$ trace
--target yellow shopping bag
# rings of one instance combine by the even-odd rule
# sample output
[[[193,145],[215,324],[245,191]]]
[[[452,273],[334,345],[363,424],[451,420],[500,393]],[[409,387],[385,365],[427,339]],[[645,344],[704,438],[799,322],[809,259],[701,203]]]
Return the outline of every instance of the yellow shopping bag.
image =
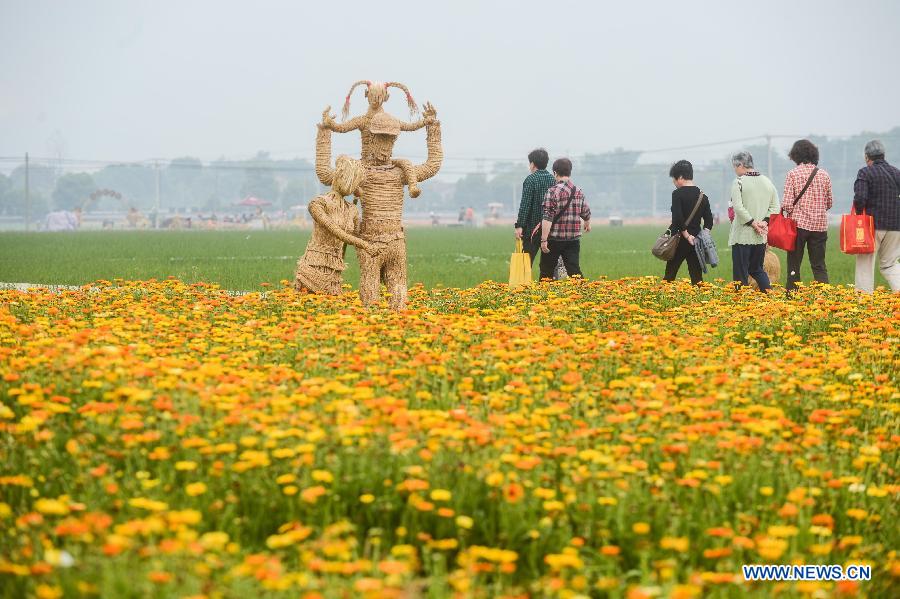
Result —
[[[515,252],[511,254],[509,282],[510,287],[530,284],[532,279],[531,277],[532,273],[531,263],[529,254],[523,251],[523,245],[521,239],[516,239]]]

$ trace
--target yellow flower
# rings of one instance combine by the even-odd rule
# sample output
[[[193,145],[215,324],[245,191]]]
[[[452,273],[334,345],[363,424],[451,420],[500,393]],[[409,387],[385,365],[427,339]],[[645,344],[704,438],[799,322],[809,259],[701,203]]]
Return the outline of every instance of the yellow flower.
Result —
[[[194,497],[203,494],[207,491],[207,487],[205,483],[201,482],[197,482],[186,485],[185,490],[188,495]]]
[[[868,515],[868,511],[857,508],[851,508],[846,511],[846,515],[851,518],[857,520],[864,520]]]
[[[61,588],[57,586],[53,586],[45,584],[39,584],[35,590],[36,597],[39,599],[58,599],[63,596],[63,592]]]
[[[433,501],[448,501],[452,498],[452,494],[449,490],[443,489],[435,489],[430,492],[430,496]]]
[[[334,478],[333,474],[331,472],[324,470],[314,470],[312,473],[312,477],[316,482],[320,482],[329,483],[333,482]]]
[[[364,504],[369,504],[375,501],[375,496],[371,494],[364,494],[359,497],[360,502]]]
[[[799,531],[796,526],[788,525],[773,525],[768,528],[767,534],[772,537],[783,538],[791,537],[797,535]]]
[[[764,496],[769,496],[773,495],[774,491],[773,487],[768,486],[764,486],[759,489],[760,494]]]
[[[549,554],[544,557],[544,560],[553,571],[558,571],[567,568],[572,568],[578,570],[582,569],[584,565],[583,561],[578,557],[577,552],[571,551],[566,551],[560,554]]]
[[[198,539],[201,546],[208,550],[221,550],[228,544],[230,536],[224,532],[215,531],[205,533]]]
[[[778,560],[788,547],[787,541],[779,538],[770,538],[766,537],[758,541],[757,546],[757,551],[760,556],[768,560]]]
[[[179,471],[194,471],[197,467],[197,463],[193,461],[177,461],[175,464],[175,469]]]
[[[61,501],[55,499],[41,498],[36,501],[33,508],[38,512],[47,515],[55,515],[59,516],[66,515],[70,512],[68,505]]]
[[[499,487],[504,482],[505,478],[504,474],[501,472],[497,472],[495,471],[488,475],[485,481],[489,486],[494,487]]]
[[[188,510],[173,511],[169,512],[166,516],[170,523],[175,524],[196,525],[202,520],[202,515],[200,511],[188,509]]]
[[[665,536],[660,541],[660,547],[664,549],[670,549],[682,553],[687,552],[689,547],[689,539],[686,537],[675,537]]]
[[[164,502],[140,497],[129,499],[128,504],[132,507],[143,509],[154,512],[160,512],[168,509],[168,504]]]
[[[534,495],[539,498],[544,499],[553,499],[556,495],[557,491],[554,489],[541,487],[534,490]]]
[[[457,539],[453,538],[447,538],[449,539],[444,539],[432,541],[430,544],[431,547],[437,550],[453,550],[457,549],[458,545]]]
[[[650,530],[650,524],[643,522],[638,522],[632,525],[632,529],[634,533],[639,535],[643,535],[647,534]]]
[[[461,515],[456,518],[455,522],[460,528],[468,530],[472,528],[474,524],[474,521],[470,516]]]

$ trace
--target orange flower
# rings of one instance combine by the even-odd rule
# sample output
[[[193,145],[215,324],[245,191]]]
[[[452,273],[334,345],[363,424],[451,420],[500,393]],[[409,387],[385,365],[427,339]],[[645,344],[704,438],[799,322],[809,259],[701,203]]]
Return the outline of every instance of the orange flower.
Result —
[[[524,488],[519,484],[514,482],[506,485],[503,492],[505,500],[510,503],[517,503],[523,499],[525,494]]]

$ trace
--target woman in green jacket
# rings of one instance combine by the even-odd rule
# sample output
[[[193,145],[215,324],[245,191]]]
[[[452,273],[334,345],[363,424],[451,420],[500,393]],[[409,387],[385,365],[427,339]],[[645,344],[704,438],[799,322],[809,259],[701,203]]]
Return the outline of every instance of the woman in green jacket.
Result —
[[[732,162],[737,177],[732,184],[731,198],[735,216],[732,222],[728,243],[732,250],[733,272],[733,280],[743,285],[748,285],[750,275],[755,279],[760,290],[764,292],[772,288],[768,276],[763,267],[767,241],[769,216],[779,210],[779,198],[776,188],[768,178],[762,175],[754,168],[753,159],[749,152],[743,151],[733,155]]]

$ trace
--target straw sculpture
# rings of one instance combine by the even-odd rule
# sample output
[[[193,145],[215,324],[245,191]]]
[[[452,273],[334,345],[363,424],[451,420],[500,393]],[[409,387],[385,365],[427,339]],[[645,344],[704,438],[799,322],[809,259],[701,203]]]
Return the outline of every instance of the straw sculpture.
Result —
[[[781,279],[781,265],[778,256],[772,252],[768,244],[765,251],[763,268],[767,275],[769,276],[770,282],[775,283]],[[753,277],[749,277],[749,284],[751,288],[757,290],[759,289],[758,284]]]
[[[363,115],[355,117],[346,122],[338,123],[328,114],[322,123],[333,132],[342,133],[358,130],[361,136],[361,160],[367,164],[372,164],[371,150],[372,134],[370,127],[372,119],[378,114],[384,113],[383,104],[389,99],[388,88],[393,87],[401,89],[405,94],[411,117],[415,116],[419,110],[417,105],[409,89],[400,82],[381,82],[366,80],[362,80],[354,83],[346,96],[342,111],[342,120],[346,121],[349,115],[351,97],[354,90],[361,85],[367,86],[365,94],[369,104],[367,112]],[[394,164],[403,170],[411,198],[417,198],[420,194],[412,163],[407,160],[395,160]],[[400,130],[409,132],[419,130],[427,125],[426,119],[420,119],[412,123],[400,122]]]
[[[360,251],[378,252],[376,247],[357,236],[361,221],[356,204],[345,201],[345,197],[358,191],[365,177],[366,170],[362,162],[341,154],[336,160],[336,166],[333,172],[330,191],[313,199],[308,208],[314,222],[312,235],[304,253],[298,261],[295,274],[295,288],[325,295],[338,295],[342,292],[343,272],[346,267],[344,256],[346,244],[354,245]]]
[[[401,121],[383,111],[374,115],[367,126],[371,136],[368,162],[364,162],[366,174],[360,192],[363,214],[358,236],[366,242],[375,246],[375,250],[358,252],[360,264],[360,297],[363,304],[369,306],[377,304],[380,298],[380,285],[384,283],[389,294],[389,306],[398,311],[405,307],[407,296],[407,271],[405,238],[402,223],[402,213],[404,198],[404,185],[409,181],[403,169],[392,161],[393,146],[401,130]],[[424,118],[426,129],[427,157],[423,164],[410,167],[410,175],[423,182],[437,174],[443,159],[440,124],[434,107],[430,103],[425,105]],[[331,150],[331,132],[329,121],[333,120],[326,109],[319,127],[316,145],[316,174],[324,185],[331,185],[336,172],[330,168]]]

